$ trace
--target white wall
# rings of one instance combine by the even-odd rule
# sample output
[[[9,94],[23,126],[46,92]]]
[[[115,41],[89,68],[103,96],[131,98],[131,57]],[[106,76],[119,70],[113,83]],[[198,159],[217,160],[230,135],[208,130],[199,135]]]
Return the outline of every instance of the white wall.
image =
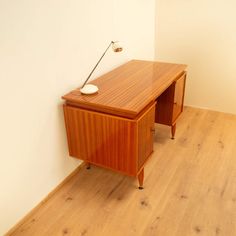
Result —
[[[79,87],[111,40],[120,40],[125,48],[123,53],[118,54],[108,53],[104,59],[94,77],[132,58],[153,60],[154,56],[154,32],[155,0],[149,0],[111,0],[91,0],[85,1],[71,0],[67,1],[57,0],[38,1],[34,0],[10,1],[0,0],[0,105],[1,109],[0,124],[0,184],[1,188],[0,201],[0,236],[16,223],[39,202],[70,173],[79,165],[79,161],[68,157],[66,138],[61,102],[61,96],[75,87]]]
[[[188,64],[188,76],[186,92],[186,104],[199,107],[203,107],[224,112],[236,113],[236,16],[235,12],[236,6],[236,1],[232,0],[225,1],[221,0],[195,1],[177,0],[179,1],[165,0],[157,0],[156,9],[157,16],[156,19],[156,60],[169,61]]]

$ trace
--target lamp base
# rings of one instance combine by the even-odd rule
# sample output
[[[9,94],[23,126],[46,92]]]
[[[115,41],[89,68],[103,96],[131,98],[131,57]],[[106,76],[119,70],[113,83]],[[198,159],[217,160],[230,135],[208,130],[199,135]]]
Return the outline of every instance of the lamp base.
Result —
[[[98,87],[94,85],[90,84],[86,84],[83,88],[80,89],[80,92],[83,94],[93,94],[97,93],[98,89]]]

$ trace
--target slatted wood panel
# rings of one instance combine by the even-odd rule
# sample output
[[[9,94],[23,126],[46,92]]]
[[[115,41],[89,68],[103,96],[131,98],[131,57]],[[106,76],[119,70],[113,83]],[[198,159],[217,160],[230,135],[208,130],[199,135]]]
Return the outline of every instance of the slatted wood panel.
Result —
[[[154,121],[155,117],[155,106],[152,106],[151,110],[147,113],[149,114],[145,114],[143,118],[138,121],[138,165],[138,169],[139,169],[143,166],[147,159],[153,151],[153,139],[155,131]]]
[[[153,156],[145,167],[145,173],[146,177],[144,190],[138,191],[135,179],[93,166],[89,171],[84,168],[45,203],[39,208],[19,227],[9,235],[16,236],[59,236],[63,235],[78,236],[104,236],[108,235],[117,236],[197,236],[236,236],[236,120],[236,116],[228,114],[192,108],[186,108],[178,123],[178,135],[175,140],[169,139],[169,129],[161,125],[156,125],[157,132],[155,136],[154,151]]]
[[[89,109],[118,115],[130,118],[135,118],[146,106],[152,102],[179,77],[183,74],[186,67],[185,65],[147,61],[133,60],[92,81],[92,83],[98,86],[99,90],[97,94],[91,95],[82,95],[78,89],[75,90],[63,96],[67,103],[73,105]]]
[[[70,156],[108,168],[130,174],[135,176],[137,172],[136,166],[137,154],[137,148],[136,150],[137,142],[136,135],[137,131],[136,122],[132,120],[125,119],[100,113],[89,111],[68,106],[64,106],[65,116],[67,131]]]
[[[135,119],[128,119],[86,110],[64,105],[65,123],[66,123],[67,135],[70,156],[78,158],[94,164],[115,170],[129,175],[136,176],[140,169],[147,159],[153,150],[153,139],[152,130],[154,126],[155,103],[149,107]]]

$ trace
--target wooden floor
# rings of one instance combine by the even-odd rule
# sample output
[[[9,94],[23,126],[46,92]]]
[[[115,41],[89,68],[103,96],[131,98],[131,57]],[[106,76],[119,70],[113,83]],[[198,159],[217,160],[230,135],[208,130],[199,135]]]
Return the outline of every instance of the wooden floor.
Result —
[[[137,190],[137,180],[97,167],[93,167],[89,170],[84,168],[44,204],[23,224],[11,235],[37,235],[42,236],[47,235],[51,236],[64,235],[87,236],[183,236],[199,235],[214,236],[220,235],[229,236],[236,236],[236,116],[227,114],[191,108],[186,108],[177,125],[176,140],[170,140],[170,131],[168,127],[156,125],[156,131],[153,155],[146,167],[145,174],[144,190]]]

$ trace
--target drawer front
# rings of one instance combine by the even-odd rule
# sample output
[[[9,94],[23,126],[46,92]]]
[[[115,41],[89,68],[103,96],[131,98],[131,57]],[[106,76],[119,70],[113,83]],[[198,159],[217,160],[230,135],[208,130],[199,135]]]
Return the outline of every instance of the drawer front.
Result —
[[[175,89],[174,100],[173,109],[172,122],[173,124],[183,110],[184,94],[185,90],[185,86],[186,74],[183,75],[183,76],[178,79],[175,83]]]

